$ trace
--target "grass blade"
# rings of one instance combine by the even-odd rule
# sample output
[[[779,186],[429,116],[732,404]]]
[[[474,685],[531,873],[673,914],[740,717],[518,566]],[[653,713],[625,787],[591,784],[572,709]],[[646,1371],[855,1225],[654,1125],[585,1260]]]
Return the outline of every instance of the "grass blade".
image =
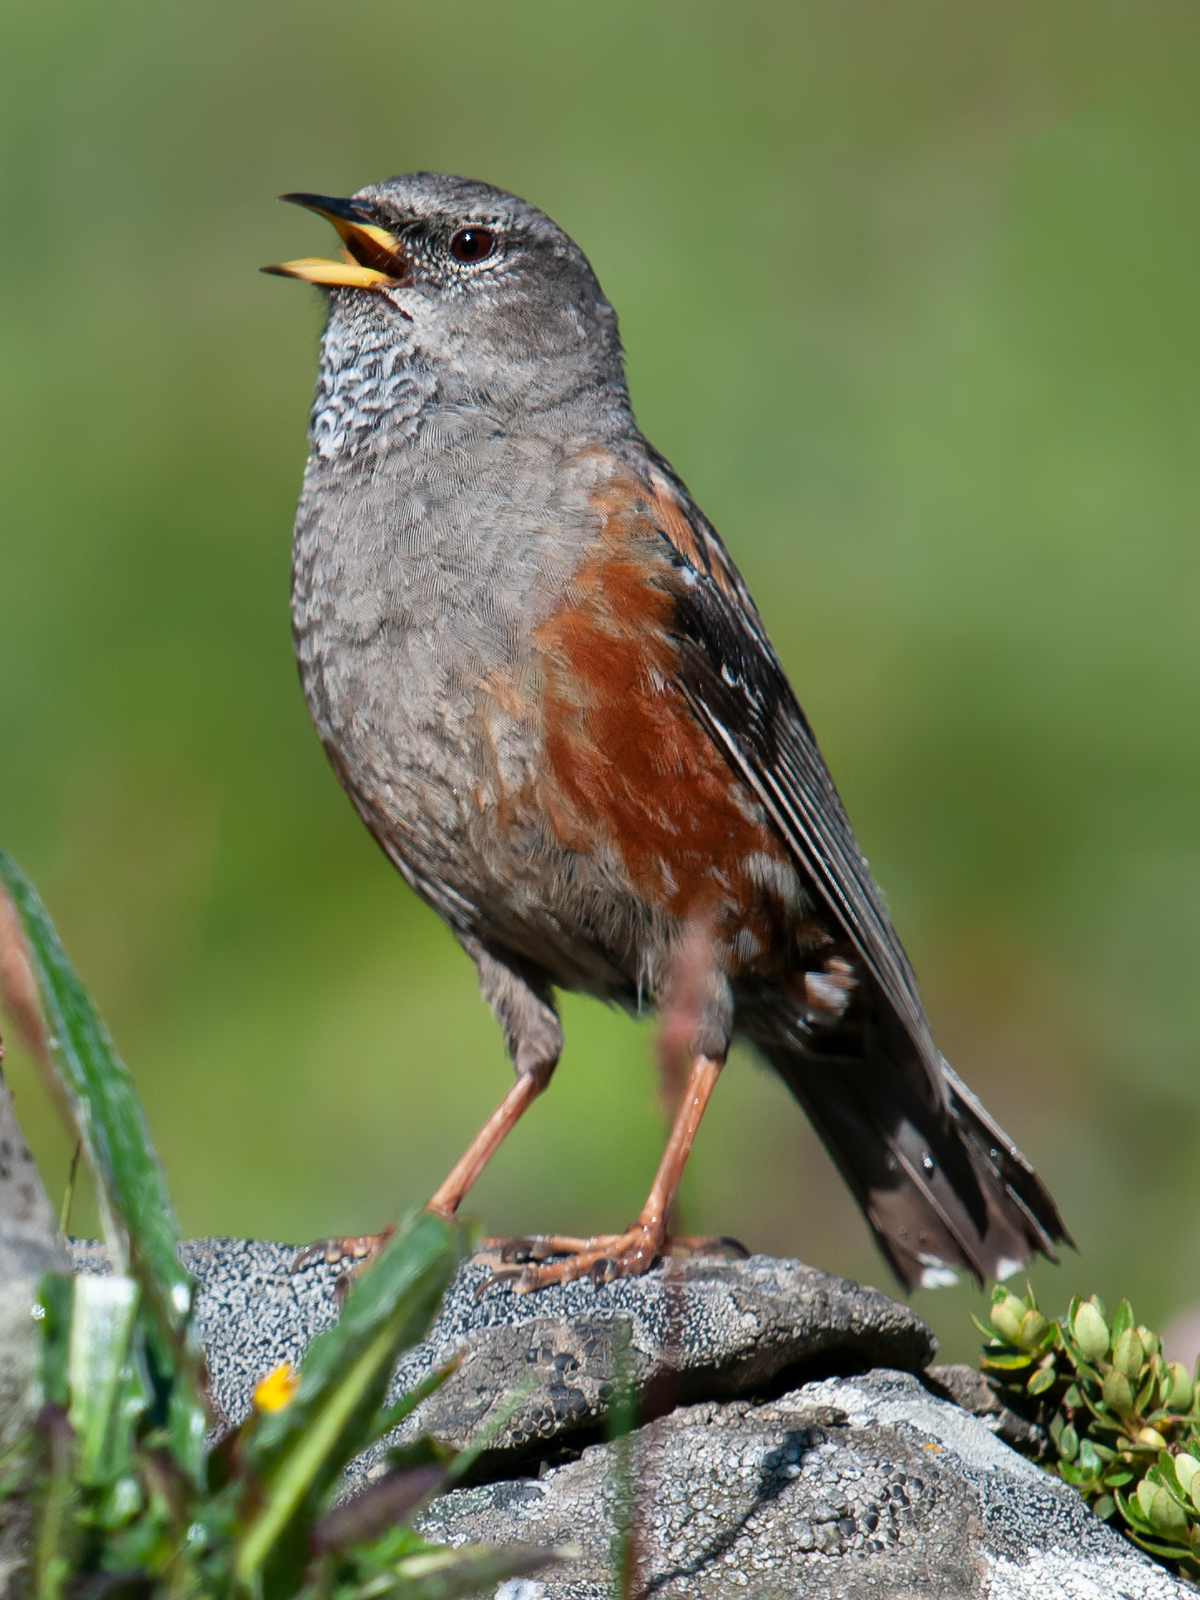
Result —
[[[578,1558],[580,1551],[576,1546],[543,1547],[511,1545],[502,1547],[484,1546],[463,1546],[415,1554],[397,1564],[395,1584],[373,1590],[373,1600],[458,1600],[492,1590],[496,1584]]]
[[[285,1407],[262,1417],[245,1442],[245,1461],[253,1482],[255,1510],[240,1536],[235,1562],[235,1578],[248,1589],[257,1589],[261,1573],[265,1594],[285,1592],[308,1560],[302,1531],[314,1519],[345,1465],[370,1441],[398,1356],[425,1334],[465,1250],[465,1229],[428,1213],[420,1213],[399,1228],[376,1261],[356,1281],[337,1325],[314,1341],[305,1357],[296,1394]]]
[[[132,1331],[138,1291],[135,1281],[126,1277],[81,1275],[75,1277],[68,1361],[69,1402],[68,1419],[76,1436],[78,1452],[77,1471],[82,1482],[97,1481],[111,1430],[113,1410],[118,1398],[122,1371]]]
[[[0,849],[0,914],[0,968],[8,975],[9,1004],[36,1053],[52,1094],[69,1115],[92,1172],[113,1273],[134,1278],[160,1338],[160,1362],[184,1381],[172,1391],[172,1434],[179,1460],[192,1472],[198,1471],[207,1418],[198,1398],[199,1347],[189,1333],[194,1287],[176,1255],[178,1235],[173,1209],[133,1079],[118,1054],[91,998],[71,966],[49,916],[33,886],[7,854]],[[22,983],[32,974],[36,997]],[[35,997],[41,1016],[31,1013]]]

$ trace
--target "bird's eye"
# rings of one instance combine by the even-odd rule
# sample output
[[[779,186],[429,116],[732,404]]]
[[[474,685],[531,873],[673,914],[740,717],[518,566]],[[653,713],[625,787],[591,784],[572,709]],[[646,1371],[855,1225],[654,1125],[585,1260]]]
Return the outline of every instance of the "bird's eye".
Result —
[[[494,235],[490,230],[482,228],[465,228],[458,231],[451,240],[451,251],[456,259],[463,262],[476,262],[486,257],[492,252],[494,245]]]

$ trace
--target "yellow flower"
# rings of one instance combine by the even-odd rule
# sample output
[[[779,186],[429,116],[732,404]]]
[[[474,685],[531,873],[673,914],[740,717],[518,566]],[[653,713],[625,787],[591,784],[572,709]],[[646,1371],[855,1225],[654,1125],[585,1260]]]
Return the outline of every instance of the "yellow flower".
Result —
[[[253,1402],[256,1408],[264,1412],[275,1412],[289,1404],[299,1384],[299,1378],[290,1362],[284,1361],[277,1366],[258,1383],[253,1392]]]

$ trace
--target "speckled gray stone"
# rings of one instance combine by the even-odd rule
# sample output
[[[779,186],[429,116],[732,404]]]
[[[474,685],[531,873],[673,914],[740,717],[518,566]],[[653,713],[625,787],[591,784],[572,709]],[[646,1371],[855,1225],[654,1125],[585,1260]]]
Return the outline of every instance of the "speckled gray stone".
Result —
[[[498,1434],[482,1464],[486,1472],[502,1454],[544,1458],[548,1448],[601,1429],[609,1413],[617,1345],[628,1341],[627,1370],[636,1396],[656,1412],[693,1400],[752,1394],[785,1385],[790,1372],[884,1364],[919,1372],[937,1349],[931,1330],[905,1307],[869,1288],[792,1261],[756,1256],[747,1261],[670,1260],[644,1277],[597,1286],[583,1280],[519,1297],[503,1286],[478,1294],[488,1271],[471,1263],[460,1272],[428,1340],[400,1363],[396,1388],[407,1387],[458,1351],[464,1354],[460,1370],[411,1423],[461,1447],[494,1419],[495,1410],[524,1384],[533,1388]]]
[[[979,1368],[958,1364],[929,1366],[923,1376],[923,1382],[933,1393],[952,1402],[980,1419],[988,1429],[1024,1455],[1040,1460],[1053,1453],[1047,1430],[1018,1415],[1001,1402],[995,1390]]]
[[[333,1292],[338,1272],[322,1263],[298,1274],[287,1271],[296,1254],[296,1247],[267,1242],[220,1239],[181,1242],[179,1253],[184,1266],[200,1283],[195,1323],[207,1356],[212,1396],[222,1424],[238,1424],[249,1411],[251,1393],[258,1380],[284,1360],[298,1363],[311,1339],[336,1321],[337,1306]],[[103,1244],[71,1240],[71,1254],[77,1271],[108,1272],[108,1261]]]
[[[0,1447],[8,1444],[28,1425],[33,1409],[32,1383],[37,1363],[37,1345],[32,1311],[41,1277],[48,1271],[65,1271],[67,1266],[55,1216],[13,1113],[11,1094],[0,1077]],[[10,1494],[0,1502],[0,1596],[18,1592],[27,1561],[31,1524],[31,1509],[22,1496]]]
[[[407,1386],[458,1350],[464,1353],[459,1373],[418,1415],[421,1426],[461,1444],[523,1380],[534,1387],[481,1465],[489,1480],[436,1501],[423,1523],[427,1536],[450,1541],[580,1543],[585,1553],[577,1565],[497,1590],[497,1600],[599,1600],[610,1593],[608,1570],[615,1476],[613,1447],[601,1442],[615,1342],[627,1334],[635,1384],[657,1418],[632,1435],[639,1581],[645,1596],[695,1600],[843,1600],[980,1597],[991,1600],[1160,1600],[1194,1594],[1093,1517],[1076,1494],[1006,1447],[985,1396],[962,1392],[981,1418],[936,1395],[910,1374],[925,1369],[935,1347],[931,1332],[905,1308],[874,1291],[795,1263],[756,1256],[746,1263],[673,1262],[643,1278],[599,1287],[577,1282],[523,1298],[497,1288],[478,1296],[487,1270],[472,1263],[461,1270],[428,1339],[403,1359],[395,1386]],[[281,1359],[299,1360],[309,1339],[334,1321],[336,1269],[319,1263],[292,1275],[293,1246],[205,1239],[181,1245],[181,1257],[202,1284],[197,1313],[219,1404],[230,1423],[245,1415],[253,1383]],[[354,1465],[347,1493],[378,1473],[379,1450]],[[79,1269],[107,1270],[102,1247],[75,1245]],[[944,1393],[965,1375],[941,1368]],[[803,1381],[815,1372],[852,1374]]]
[[[416,1414],[407,1431],[426,1430],[456,1447],[466,1444],[515,1390],[532,1382],[532,1390],[496,1439],[485,1468],[500,1454],[543,1456],[548,1448],[601,1427],[607,1414],[614,1367],[613,1341],[628,1337],[632,1385],[658,1409],[690,1400],[747,1394],[780,1385],[791,1371],[882,1365],[920,1371],[937,1349],[932,1333],[910,1310],[878,1292],[796,1262],[758,1256],[746,1261],[672,1260],[644,1277],[595,1286],[585,1280],[518,1297],[505,1285],[480,1293],[489,1269],[469,1262],[458,1274],[427,1340],[402,1358],[393,1392],[410,1387],[457,1353],[463,1355],[460,1371]],[[214,1394],[225,1420],[235,1424],[248,1412],[253,1384],[282,1359],[297,1361],[309,1339],[334,1321],[337,1270],[320,1261],[292,1274],[295,1246],[210,1238],[181,1245],[181,1259],[202,1285],[197,1308],[198,1331],[206,1349]],[[106,1259],[101,1245],[75,1245],[77,1266],[102,1270]],[[358,1466],[365,1473],[386,1445],[386,1441]]]
[[[37,1361],[35,1326],[31,1313],[41,1278],[48,1272],[68,1270],[57,1221],[45,1192],[34,1159],[25,1143],[13,1111],[11,1094],[0,1075],[0,1445],[8,1444],[29,1421],[29,1388]]]
[[[669,1600],[722,1600],[755,1595],[781,1600],[836,1600],[984,1597],[990,1600],[1160,1600],[1194,1594],[1093,1517],[1076,1494],[1009,1450],[981,1422],[931,1395],[910,1375],[878,1370],[860,1377],[822,1379],[759,1406],[747,1401],[708,1402],[679,1409],[634,1434],[634,1530],[639,1592]],[[576,1566],[545,1576],[524,1600],[600,1600],[609,1593],[610,1530],[618,1481],[612,1445],[595,1445],[572,1462],[532,1478],[455,1491],[434,1504],[421,1526],[428,1537],[455,1543],[471,1540],[581,1543],[585,1554]]]

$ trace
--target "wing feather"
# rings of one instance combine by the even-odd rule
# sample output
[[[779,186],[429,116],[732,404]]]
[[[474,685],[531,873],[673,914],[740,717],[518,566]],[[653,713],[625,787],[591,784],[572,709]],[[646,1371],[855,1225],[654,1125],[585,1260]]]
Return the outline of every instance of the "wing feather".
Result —
[[[651,465],[654,521],[670,546],[677,571],[675,623],[681,654],[681,683],[694,712],[769,813],[803,871],[845,931],[916,1048],[939,1102],[946,1101],[945,1081],[912,968],[896,934],[808,722],[790,686],[747,589],[714,530],[693,505],[683,486],[660,457]]]
[[[652,454],[648,468],[654,520],[673,564],[674,628],[680,655],[680,682],[695,714],[772,818],[805,876],[856,948],[882,1000],[910,1041],[919,1068],[914,1081],[893,1053],[830,1070],[830,1062],[785,1049],[768,1049],[768,1055],[804,1105],[858,1197],[884,1251],[906,1284],[943,1282],[946,1270],[964,1265],[978,1278],[1009,1273],[1036,1248],[1054,1260],[1054,1243],[1071,1242],[1053,1200],[1027,1160],[940,1056],[932,1037],[913,974],[804,713],[797,702],[749,594],[717,535],[662,458]]]

